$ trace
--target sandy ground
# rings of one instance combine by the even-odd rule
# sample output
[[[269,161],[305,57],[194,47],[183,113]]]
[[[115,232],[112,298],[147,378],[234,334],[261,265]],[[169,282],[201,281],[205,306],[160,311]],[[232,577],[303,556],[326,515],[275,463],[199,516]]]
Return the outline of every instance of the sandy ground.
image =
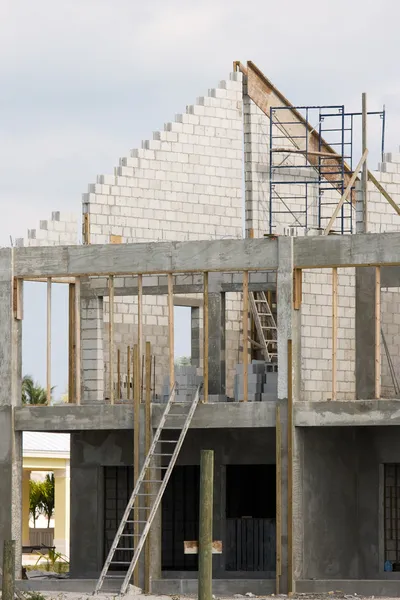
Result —
[[[91,600],[95,598],[97,600],[190,600],[197,599],[197,596],[186,596],[172,595],[173,596],[145,595],[134,590],[123,596],[115,595],[99,594],[96,596],[85,594],[69,592],[58,593],[54,592],[43,592],[43,596],[50,600]],[[324,594],[292,594],[288,596],[284,594],[275,595],[257,596],[251,593],[243,595],[239,594],[232,596],[225,596],[221,597],[213,596],[213,600],[219,600],[219,598],[226,600],[234,600],[250,598],[265,600],[276,600],[289,598],[295,600],[373,600],[379,598],[374,596],[364,596],[331,592]],[[394,600],[386,597],[379,597],[380,600]]]

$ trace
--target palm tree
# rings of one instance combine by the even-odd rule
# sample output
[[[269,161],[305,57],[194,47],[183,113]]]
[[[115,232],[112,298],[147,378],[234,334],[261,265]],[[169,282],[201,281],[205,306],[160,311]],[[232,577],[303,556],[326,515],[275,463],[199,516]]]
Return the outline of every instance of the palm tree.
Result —
[[[24,375],[22,382],[22,404],[27,405],[44,405],[48,404],[47,394],[46,390],[37,383],[34,382],[33,378],[29,375]],[[49,401],[52,399],[50,397]],[[51,391],[54,389],[53,387]]]

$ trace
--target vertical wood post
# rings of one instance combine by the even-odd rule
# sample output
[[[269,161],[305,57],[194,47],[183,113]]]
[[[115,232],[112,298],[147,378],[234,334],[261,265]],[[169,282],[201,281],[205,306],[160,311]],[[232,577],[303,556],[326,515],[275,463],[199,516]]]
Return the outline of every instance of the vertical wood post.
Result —
[[[361,179],[362,185],[363,213],[363,233],[367,233],[368,229],[368,173],[367,158],[363,164],[362,175]],[[362,95],[362,151],[363,155],[367,148],[367,96],[365,92]]]
[[[15,540],[5,540],[3,546],[3,564],[2,587],[2,600],[14,600],[15,590]]]
[[[207,403],[208,401],[209,373],[209,363],[208,365],[209,357],[209,315],[208,311],[209,307],[208,277],[208,273],[204,273],[203,303],[203,380],[204,402]]]
[[[146,342],[145,353],[145,453],[147,457],[150,448],[151,442],[151,362],[151,346],[150,342]],[[150,593],[150,537],[148,535],[145,546],[145,568],[144,589],[145,593]],[[150,483],[146,483],[145,492],[147,494],[146,499],[146,507],[150,507],[150,495],[152,487]],[[152,475],[152,470],[149,468],[146,477],[148,479],[154,479]],[[148,515],[149,511],[146,511],[146,515]]]
[[[109,279],[109,387],[110,403],[114,405],[114,365],[113,361],[114,349],[114,276],[110,274]]]
[[[120,360],[121,362],[121,355],[119,347],[117,350],[117,401],[121,399],[121,365]]]
[[[199,527],[199,563],[198,596],[199,600],[212,600],[212,551],[213,517],[213,500],[214,466],[214,452],[211,450],[202,450],[200,464],[200,504]]]
[[[134,381],[134,433],[134,460],[133,464],[134,468],[134,486],[136,485],[140,471],[140,392],[139,369],[138,347],[136,343],[133,348],[133,367],[134,371],[133,375]],[[135,501],[133,514],[134,514],[134,524],[135,544],[138,540],[139,529],[140,507],[139,503],[140,497],[138,496]],[[138,564],[134,571],[133,580],[136,587],[139,583],[139,575]]]
[[[142,378],[142,371],[141,367],[142,355],[142,335],[143,327],[142,323],[143,305],[143,284],[142,275],[138,273],[138,319],[137,342],[138,350],[137,355],[138,367],[138,371],[139,403],[141,398]]]
[[[169,336],[169,370],[170,390],[170,394],[173,388],[175,382],[174,367],[174,315],[173,292],[173,277],[172,273],[168,273],[168,314]]]
[[[248,315],[249,305],[248,288],[249,276],[247,271],[243,271],[243,313],[242,317],[243,339],[243,356],[242,360],[243,364],[243,398],[244,402],[248,402]]]
[[[127,349],[127,400],[130,400],[131,378],[130,367],[131,366],[130,363],[131,360],[130,355],[130,347],[128,344]]]
[[[337,400],[337,337],[338,303],[338,272],[335,266],[332,270],[332,400]]]
[[[380,399],[381,395],[381,267],[375,267],[375,395],[376,399]]]
[[[81,282],[80,278],[76,278],[75,283],[75,351],[75,396],[77,405],[81,405]]]
[[[287,494],[287,520],[287,549],[288,557],[287,561],[288,565],[288,593],[293,593],[293,391],[292,368],[293,361],[292,350],[292,340],[288,338],[287,345],[287,350],[288,354],[287,358],[288,380],[287,384],[288,396],[287,434],[288,457]]]
[[[51,325],[52,303],[52,282],[51,278],[47,278],[47,333],[46,356],[46,398],[48,406],[51,402]]]
[[[280,594],[280,581],[282,566],[282,464],[281,445],[282,437],[281,428],[280,407],[278,404],[276,407],[276,594]]]
[[[76,360],[75,351],[76,353],[75,344],[76,327],[75,320],[75,284],[69,284],[69,319],[68,342],[68,403],[76,403],[75,378],[75,368]]]

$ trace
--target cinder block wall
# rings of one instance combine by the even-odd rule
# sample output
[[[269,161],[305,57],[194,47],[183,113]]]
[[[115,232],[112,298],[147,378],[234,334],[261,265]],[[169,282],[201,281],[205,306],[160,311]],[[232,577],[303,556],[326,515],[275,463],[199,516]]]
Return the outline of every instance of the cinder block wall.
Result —
[[[121,158],[113,174],[100,175],[83,196],[83,213],[88,213],[90,225],[90,243],[109,243],[113,236],[120,236],[120,243],[169,240],[176,241],[207,239],[241,238],[243,229],[242,201],[243,132],[242,82],[240,73],[231,73],[229,79],[221,82],[217,88],[209,90],[207,95],[197,99],[196,103],[187,107],[185,113],[176,115],[175,120],[165,125],[163,130],[155,132],[152,139],[144,141],[141,149],[132,150],[129,156]],[[152,349],[156,357],[157,388],[168,371],[167,316],[167,298],[160,296],[145,299],[143,310],[143,336],[153,341]],[[115,297],[115,343],[125,358],[127,345],[135,343],[137,336],[137,310],[134,297]],[[227,325],[227,349],[239,347],[238,331]],[[227,354],[227,381],[233,380],[234,366],[237,358],[236,351]],[[236,319],[236,308],[227,308],[228,324]],[[107,324],[108,302],[105,298],[104,313]],[[105,350],[107,346],[106,324],[104,339]],[[103,353],[108,373],[107,353]],[[90,344],[88,340],[87,349],[92,356]]]
[[[50,219],[39,221],[39,227],[32,229],[28,229],[26,237],[20,238],[15,238],[15,244],[18,247],[47,246],[64,245],[76,245],[78,242],[78,216],[68,212],[53,211]]]

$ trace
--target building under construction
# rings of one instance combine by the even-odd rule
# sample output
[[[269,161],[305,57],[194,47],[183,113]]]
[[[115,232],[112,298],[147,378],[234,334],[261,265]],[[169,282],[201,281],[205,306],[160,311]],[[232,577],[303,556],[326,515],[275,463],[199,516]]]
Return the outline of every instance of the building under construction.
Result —
[[[198,561],[193,549],[198,538],[200,450],[215,450],[213,578],[216,593],[322,592],[334,589],[369,594],[399,595],[400,585],[400,309],[400,154],[384,152],[385,110],[367,111],[365,96],[358,112],[348,112],[345,106],[293,106],[252,63],[235,63],[231,75],[120,161],[113,173],[100,175],[83,196],[82,243],[78,244],[77,217],[56,212],[12,248],[0,250],[0,540],[17,540],[17,577],[21,578],[22,518],[23,498],[21,452],[23,431],[71,432],[70,580],[40,583],[41,589],[125,590],[130,582],[157,593],[195,592]],[[51,311],[53,286],[69,286],[69,403],[61,406],[21,406],[22,342],[24,280],[47,286],[47,389],[51,390]],[[175,306],[191,309],[191,366],[176,366],[174,356]],[[368,123],[379,119],[383,136],[368,147]],[[383,154],[377,171],[368,170],[369,151]],[[362,136],[362,148],[353,142]]]

